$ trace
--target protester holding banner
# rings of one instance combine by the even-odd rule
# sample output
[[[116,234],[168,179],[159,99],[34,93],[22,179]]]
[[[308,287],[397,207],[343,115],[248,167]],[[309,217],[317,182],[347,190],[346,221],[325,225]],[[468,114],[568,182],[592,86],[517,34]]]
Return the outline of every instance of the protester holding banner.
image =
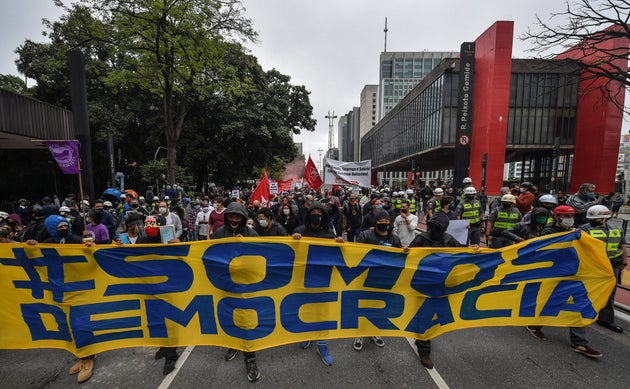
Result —
[[[451,235],[446,233],[449,223],[449,218],[445,212],[439,211],[432,218],[427,221],[427,231],[419,234],[411,243],[409,247],[464,247]],[[432,369],[434,365],[430,356],[431,352],[431,340],[422,340],[416,339],[415,343],[420,358],[421,364],[428,369]]]
[[[546,226],[540,235],[546,235],[574,230],[575,211],[572,207],[565,205],[560,205],[554,209],[553,213],[554,223]],[[570,327],[570,349],[575,352],[580,353],[591,358],[601,358],[604,354],[590,347],[586,338],[586,327]],[[527,329],[531,335],[540,340],[546,340],[546,337],[542,331],[542,326],[528,326]]]
[[[248,213],[245,206],[237,202],[230,202],[224,212],[225,224],[213,232],[211,239],[218,239],[232,237],[249,237],[260,236],[253,228],[247,228]],[[260,372],[257,367],[255,357],[255,352],[243,352],[247,374],[247,378],[251,382],[257,381],[260,377]],[[230,361],[234,359],[238,353],[237,349],[228,348],[224,356],[225,361]],[[270,213],[269,209],[265,208]]]
[[[46,229],[51,236],[41,243],[71,244],[79,244],[83,243],[83,239],[79,236],[72,233],[71,228],[66,219],[59,215],[52,215],[47,217],[44,223]],[[79,358],[75,364],[70,368],[68,373],[71,375],[77,374],[77,382],[82,383],[90,379],[93,373],[95,355],[91,355],[83,358]],[[25,241],[29,245],[35,245],[39,242],[33,239]],[[92,241],[84,243],[87,247],[94,244]]]
[[[530,217],[527,221],[522,221],[516,224],[512,227],[502,231],[502,236],[516,243],[522,242],[525,240],[537,237],[541,235],[544,227],[547,224],[549,213],[544,207],[537,207],[532,210]]]
[[[383,209],[379,209],[375,213],[376,224],[374,229],[370,229],[362,232],[357,238],[357,243],[361,243],[402,248],[401,239],[390,231],[390,220],[389,213]],[[353,345],[354,350],[361,351],[363,347],[363,337],[354,338]],[[377,347],[384,347],[384,342],[382,338],[378,336],[372,336],[371,338]]]
[[[586,217],[590,222],[582,225],[579,228],[595,238],[606,244],[606,252],[610,261],[616,279],[619,279],[620,273],[627,265],[627,250],[626,243],[621,231],[617,228],[612,227],[607,224],[607,220],[611,217],[612,213],[605,205],[594,205],[587,210]],[[614,323],[615,315],[614,305],[616,288],[614,288],[607,302],[606,306],[599,311],[599,315],[596,323],[614,332],[623,333],[623,329]]]
[[[336,237],[335,233],[329,228],[329,218],[328,214],[322,205],[318,201],[313,201],[310,206],[305,216],[306,223],[296,228],[292,237],[295,239],[301,239],[302,236],[306,237],[323,238],[331,238],[338,242],[344,242],[343,237]],[[330,355],[328,348],[328,340],[317,340],[317,352],[324,364],[331,367],[334,358]],[[305,349],[310,346],[310,340],[300,343],[300,348]]]
[[[257,216],[257,221],[255,229],[259,236],[288,236],[287,232],[282,225],[279,224],[274,220],[272,211],[266,207],[262,207],[258,209]]]

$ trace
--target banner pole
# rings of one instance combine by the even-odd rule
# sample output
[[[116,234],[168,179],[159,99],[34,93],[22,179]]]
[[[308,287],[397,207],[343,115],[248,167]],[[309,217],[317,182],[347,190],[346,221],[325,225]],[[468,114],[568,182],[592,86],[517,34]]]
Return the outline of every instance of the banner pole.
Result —
[[[81,208],[79,209],[83,210],[83,204],[84,196],[82,178],[82,173],[80,161],[80,157],[77,161],[77,165],[79,172],[78,174],[80,190],[80,198],[81,196],[80,204]],[[86,228],[87,227],[86,218],[85,212],[82,212],[82,216],[84,224],[84,228]]]

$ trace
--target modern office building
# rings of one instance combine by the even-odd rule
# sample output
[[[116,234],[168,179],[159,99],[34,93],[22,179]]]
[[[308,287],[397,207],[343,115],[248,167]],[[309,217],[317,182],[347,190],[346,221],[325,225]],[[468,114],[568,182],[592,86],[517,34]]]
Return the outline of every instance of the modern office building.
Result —
[[[455,52],[425,52],[382,52],[380,56],[379,77],[379,102],[377,110],[378,120],[382,119],[425,77],[445,58],[449,58],[457,57],[459,53]]]
[[[341,117],[338,123],[338,138],[339,160],[344,161],[359,161],[360,143],[360,119],[362,110],[358,107],[354,107],[351,111]]]
[[[512,59],[513,21],[495,22],[473,42],[465,43],[470,49],[443,61],[434,69],[362,139],[361,157],[372,161],[373,173],[404,170],[408,173],[463,169],[476,185],[486,184],[488,194],[496,194],[503,184],[504,164],[511,162],[522,162],[519,180],[534,181],[542,191],[554,190],[575,192],[583,182],[594,182],[602,194],[614,190],[623,112],[618,102],[610,101],[596,85],[604,85],[605,79],[584,75],[578,66],[563,59],[577,53],[572,49],[552,60]],[[620,33],[620,37],[596,44],[628,49],[630,41]],[[628,68],[627,58],[606,62],[618,68]],[[462,149],[467,153],[466,163],[455,163],[456,159],[462,156]],[[469,133],[461,134],[463,124],[469,126]],[[602,60],[592,54],[585,61]],[[609,82],[608,88],[623,87]],[[460,187],[462,182],[452,182],[453,187]]]
[[[361,139],[377,122],[379,120],[378,115],[378,95],[379,85],[365,85],[360,95],[360,124],[359,135]]]

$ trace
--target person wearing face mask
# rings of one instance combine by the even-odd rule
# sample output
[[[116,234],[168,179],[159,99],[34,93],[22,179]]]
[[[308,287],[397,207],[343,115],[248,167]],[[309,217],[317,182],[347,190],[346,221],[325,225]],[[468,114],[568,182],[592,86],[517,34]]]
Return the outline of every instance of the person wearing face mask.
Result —
[[[529,182],[523,182],[519,188],[519,193],[516,199],[516,207],[518,208],[522,215],[524,215],[530,212],[534,203],[535,197],[532,191],[533,185]]]
[[[179,239],[182,236],[183,228],[180,217],[176,213],[170,212],[168,205],[165,201],[161,201],[158,205],[158,213],[166,219],[166,225],[173,225],[175,230],[175,237]]]
[[[481,237],[481,227],[484,220],[484,216],[481,210],[481,204],[476,198],[477,192],[474,186],[469,186],[464,189],[464,199],[457,205],[455,212],[457,220],[469,220],[467,243],[479,246]]]
[[[538,207],[533,209],[528,220],[524,220],[516,224],[512,227],[502,231],[502,236],[512,242],[519,243],[525,240],[541,236],[544,227],[547,223],[550,213],[544,208]]]
[[[516,202],[516,197],[510,194],[507,194],[501,197],[501,206],[497,207],[489,216],[486,231],[486,237],[489,244],[490,248],[501,248],[512,244],[514,242],[502,236],[502,232],[507,229],[512,228],[514,225],[522,220],[522,215],[515,206]]]
[[[554,223],[544,227],[541,236],[562,232],[572,231],[575,220],[575,211],[572,207],[565,205],[560,205],[554,209],[553,212]],[[586,327],[570,327],[570,349],[576,353],[580,353],[591,358],[601,358],[603,354],[600,352],[590,347],[586,338]],[[547,339],[542,330],[542,326],[528,326],[527,329],[530,334],[537,339],[543,341]]]
[[[101,219],[102,223],[106,228],[108,232],[109,237],[115,236],[116,231],[117,227],[117,223],[111,213],[107,212],[104,208],[104,204],[105,202],[101,199],[97,199],[94,204],[94,210],[101,214]]]
[[[446,232],[450,222],[447,214],[440,211],[435,214],[432,218],[427,221],[427,231],[419,233],[408,247],[464,247],[454,237]],[[430,356],[431,352],[431,340],[416,340],[415,343],[421,363],[426,369],[431,369],[435,366]]]
[[[197,214],[197,218],[195,224],[197,225],[198,233],[198,239],[203,240],[210,239],[211,224],[210,216],[213,209],[209,206],[208,201],[204,199],[201,206],[200,210]]]
[[[410,244],[416,236],[415,231],[418,225],[418,217],[410,212],[410,204],[408,199],[403,199],[401,202],[401,206],[399,214],[394,220],[393,234],[400,239],[402,246],[409,246]]]
[[[363,221],[363,217],[362,210],[357,198],[356,194],[350,193],[348,197],[348,201],[344,204],[343,209],[343,213],[345,220],[345,225],[347,237],[347,241],[353,242],[357,236],[361,233],[361,226]]]
[[[289,236],[294,233],[295,228],[299,225],[299,221],[295,215],[292,211],[290,204],[287,203],[282,205],[281,211],[279,216],[277,220],[279,224],[283,226]]]
[[[375,228],[364,231],[358,236],[356,242],[361,243],[401,248],[403,245],[400,238],[391,232],[389,213],[382,209],[380,209],[375,212],[376,223]],[[363,347],[363,337],[353,339],[353,346],[354,350],[361,351]],[[372,336],[371,339],[377,347],[384,347],[384,342],[382,338],[378,336]],[[402,206],[408,208],[408,201],[404,199]],[[415,215],[408,215],[415,217]]]
[[[210,234],[212,235],[213,231],[219,230],[218,229],[225,224],[225,219],[223,214],[226,208],[224,206],[224,200],[220,197],[215,197],[213,202],[212,209],[210,216],[210,226],[211,224]]]
[[[9,238],[13,240],[17,238],[21,233],[24,227],[21,220],[20,216],[15,213],[11,213],[6,219],[6,223],[4,227],[8,230]]]
[[[279,224],[274,221],[272,212],[269,208],[265,207],[258,208],[257,217],[257,225],[255,229],[259,236],[288,236],[287,232],[282,225]]]
[[[191,202],[191,207],[190,212],[187,213],[188,224],[189,228],[188,241],[194,241],[198,240],[198,236],[199,226],[197,223],[197,216],[201,210],[200,201],[196,199]]]
[[[363,222],[361,228],[362,232],[363,231],[374,228],[376,223],[375,216],[375,212],[378,210],[382,210],[383,207],[380,199],[377,198],[372,201],[372,207],[370,211],[363,217]]]
[[[41,243],[66,244],[83,244],[83,239],[79,235],[72,234],[71,227],[63,216],[57,215],[49,215],[44,221],[44,225],[49,235],[50,236]],[[82,383],[90,379],[93,373],[95,355],[91,355],[83,358],[78,358],[77,362],[69,369],[68,374],[71,375],[77,374],[77,383]],[[37,245],[38,241],[34,239],[30,239],[25,242],[29,245]],[[95,244],[92,242],[86,242],[85,245],[89,247]]]
[[[321,238],[335,239],[335,241],[340,243],[344,242],[343,237],[336,237],[334,232],[329,227],[328,215],[322,204],[314,200],[309,207],[308,211],[305,216],[305,224],[297,227],[292,235],[293,239],[301,239],[302,236],[306,237]],[[330,354],[328,348],[328,340],[317,340],[317,352],[325,366],[331,366],[333,362],[333,358]],[[300,347],[304,349],[308,348],[312,342],[309,341],[300,342]]]
[[[233,237],[254,237],[259,236],[255,229],[247,227],[248,212],[243,204],[233,201],[228,204],[223,213],[225,220],[225,224],[213,232],[211,239],[219,239]],[[257,381],[260,377],[260,372],[256,364],[255,356],[255,352],[243,352],[248,381],[252,382]],[[239,351],[235,349],[227,349],[224,358],[227,361],[234,359]]]
[[[627,265],[627,249],[625,240],[620,230],[607,224],[607,220],[611,217],[612,213],[605,205],[596,205],[588,209],[586,217],[590,222],[582,225],[578,228],[588,233],[591,236],[605,243],[606,251],[612,267],[616,280],[620,279],[620,274]],[[614,305],[616,288],[614,287],[605,307],[600,310],[596,323],[614,332],[623,333],[623,329],[614,323],[615,315]]]
[[[570,196],[566,201],[566,205],[571,206],[575,211],[575,227],[588,223],[588,219],[586,218],[586,214],[589,208],[597,204],[596,193],[595,195],[596,186],[591,183],[583,183],[579,188],[578,192]]]
[[[553,210],[557,205],[558,207],[558,202],[554,196],[550,194],[545,194],[540,197],[538,201],[539,205],[539,206],[544,208],[548,211],[549,215],[549,216],[548,220],[546,224],[553,223],[553,219],[552,214]],[[522,220],[526,220],[527,215],[526,214]]]

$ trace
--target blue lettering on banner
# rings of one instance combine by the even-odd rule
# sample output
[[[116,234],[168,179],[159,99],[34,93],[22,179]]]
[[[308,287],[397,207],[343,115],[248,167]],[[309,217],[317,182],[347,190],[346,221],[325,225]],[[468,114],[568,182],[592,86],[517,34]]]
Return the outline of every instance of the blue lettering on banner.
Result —
[[[219,322],[223,330],[230,336],[246,340],[253,340],[263,338],[269,335],[274,331],[276,325],[275,316],[275,305],[273,299],[269,297],[241,298],[231,298],[227,297],[219,301],[217,309]],[[251,329],[244,329],[237,326],[234,320],[234,312],[236,309],[245,310],[252,310],[256,312],[258,319],[258,323],[256,327]]]
[[[356,291],[347,291],[342,293],[341,304],[341,329],[349,329],[358,328],[359,317],[363,317],[379,329],[398,330],[397,326],[392,323],[390,319],[398,317],[402,314],[404,310],[405,300],[403,296],[398,294],[382,292]],[[385,305],[379,308],[371,307],[360,307],[361,301],[376,301],[383,302]]]
[[[551,266],[531,268],[532,269],[507,274],[501,282],[502,284],[549,278],[572,276],[577,273],[579,266],[579,258],[577,252],[573,247],[558,249],[552,249],[544,250],[543,247],[550,243],[543,241],[536,241],[519,250],[518,254],[518,258],[512,261],[512,265],[517,266],[551,263]]]
[[[122,279],[128,278],[167,277],[166,281],[159,283],[149,283],[144,281],[135,283],[114,284],[108,286],[104,294],[106,296],[137,294],[154,295],[186,291],[191,287],[194,276],[192,269],[184,260],[189,253],[190,245],[178,245],[178,246],[119,248],[102,249],[95,252],[94,257],[100,267],[110,275]],[[135,257],[141,257],[150,255],[151,259],[131,260]],[[178,257],[183,259],[174,259]]]
[[[287,331],[294,333],[300,333],[313,331],[332,330],[337,329],[337,321],[303,322],[299,316],[300,308],[305,305],[309,304],[326,303],[330,303],[338,301],[338,292],[323,292],[321,293],[296,293],[286,296],[281,303],[280,310],[282,313],[280,317],[282,325]]]
[[[395,252],[370,250],[361,260],[357,267],[349,268],[346,263],[340,247],[310,246],[308,251],[304,287],[309,288],[325,288],[330,286],[333,268],[336,268],[347,286],[365,271],[369,271],[364,284],[365,287],[391,290],[397,281],[405,265],[407,254]]]
[[[281,288],[289,284],[293,274],[293,264],[295,260],[295,252],[291,247],[285,244],[271,243],[218,243],[209,247],[204,253],[202,257],[208,279],[215,287],[227,292],[236,293],[250,293]],[[264,258],[266,267],[265,278],[259,282],[248,284],[235,283],[230,274],[230,264],[232,260],[242,256],[255,256]]]
[[[166,324],[166,318],[184,327],[188,325],[197,313],[202,334],[218,334],[214,314],[214,303],[213,296],[209,295],[199,295],[194,297],[187,307],[183,311],[178,308],[163,300],[146,300],[145,303],[147,315],[147,324],[150,336],[154,338],[168,338],[168,332]]]
[[[567,311],[580,313],[583,318],[593,319],[597,316],[597,312],[593,308],[592,303],[588,297],[588,293],[583,283],[580,281],[565,280],[558,283],[541,312],[540,316],[550,316],[557,317],[560,311]]]
[[[64,265],[68,263],[88,263],[86,256],[60,256],[57,250],[53,249],[41,249],[42,256],[35,258],[28,258],[23,248],[17,248],[13,250],[16,259],[4,258],[0,259],[0,263],[6,266],[15,266],[22,267],[28,276],[30,281],[12,281],[16,289],[27,289],[31,290],[32,297],[36,299],[43,299],[45,290],[51,291],[55,302],[63,302],[65,293],[95,289],[94,280],[89,280],[70,282],[66,283],[64,275]],[[35,267],[47,268],[48,282],[43,282],[39,274]]]
[[[447,297],[442,297],[438,298],[429,298],[425,300],[409,323],[405,330],[410,332],[414,332],[419,334],[423,334],[429,329],[436,325],[445,325],[454,322],[454,320],[450,303]]]
[[[457,254],[451,253],[434,253],[422,258],[411,282],[411,287],[421,293],[429,297],[437,297],[462,292],[468,289],[476,287],[493,278],[496,270],[499,265],[505,262],[501,256],[501,252],[496,252],[473,255],[466,253]],[[480,270],[475,274],[473,279],[466,281],[454,286],[447,286],[446,281],[451,272],[458,266],[467,264],[474,265]]]
[[[141,327],[141,316],[135,316],[123,318],[105,319],[92,321],[91,315],[137,310],[141,309],[139,300],[123,300],[123,301],[99,303],[76,306],[71,306],[70,311],[70,321],[76,345],[79,348],[92,344],[122,339],[143,338],[143,331],[139,329],[128,330]],[[111,332],[101,333],[107,330],[111,330]],[[95,331],[102,334],[95,335]],[[125,331],[120,331],[124,329],[129,329]]]
[[[525,285],[522,296],[519,313],[519,316],[524,317],[534,317],[536,314],[537,303],[537,299],[540,289],[542,285],[542,282],[533,282]]]
[[[462,306],[460,312],[460,318],[466,320],[475,320],[499,317],[511,317],[512,313],[512,309],[497,309],[479,310],[477,307],[477,302],[481,296],[488,294],[514,290],[519,286],[515,284],[513,285],[499,285],[491,286],[468,292],[465,295],[462,302]]]
[[[52,305],[40,303],[34,303],[30,304],[21,304],[21,308],[22,316],[29,329],[33,341],[40,340],[61,340],[71,342],[72,340],[65,312],[59,307]],[[58,328],[57,330],[51,330],[47,329],[42,319],[42,315],[52,315]]]

